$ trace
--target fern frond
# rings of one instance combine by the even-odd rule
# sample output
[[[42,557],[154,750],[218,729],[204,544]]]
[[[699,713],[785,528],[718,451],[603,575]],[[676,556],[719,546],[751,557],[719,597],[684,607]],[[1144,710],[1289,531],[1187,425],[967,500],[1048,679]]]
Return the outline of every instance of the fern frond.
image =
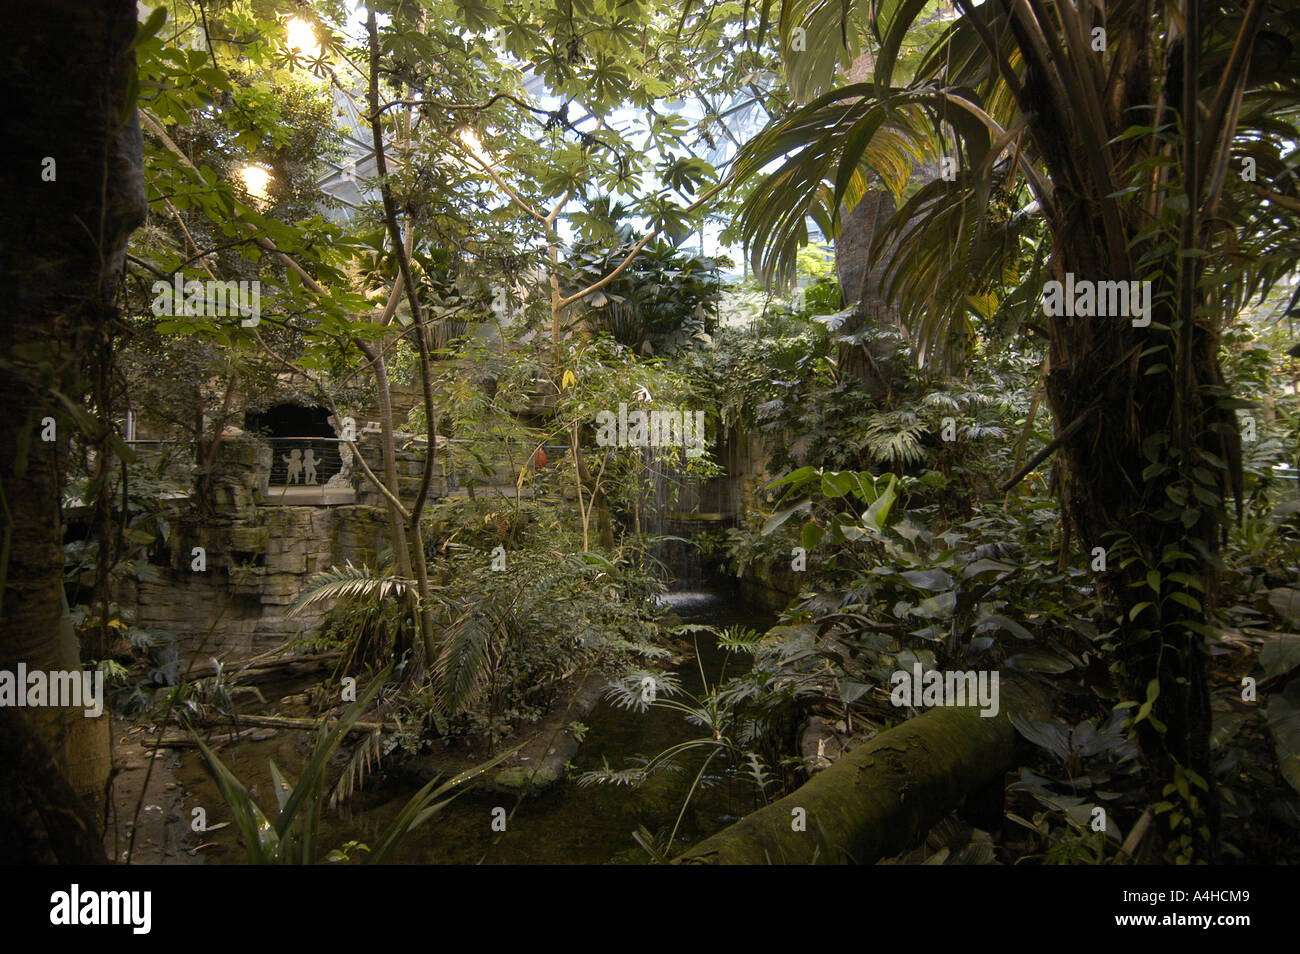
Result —
[[[766,787],[774,781],[772,777],[755,752],[745,752],[745,769],[755,784],[764,802],[768,801]]]

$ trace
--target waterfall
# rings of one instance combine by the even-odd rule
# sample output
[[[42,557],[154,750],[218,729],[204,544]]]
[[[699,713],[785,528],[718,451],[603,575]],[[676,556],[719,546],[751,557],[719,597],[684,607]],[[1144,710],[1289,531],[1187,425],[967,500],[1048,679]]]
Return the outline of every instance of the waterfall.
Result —
[[[658,538],[649,546],[650,554],[665,567],[671,591],[698,589],[704,580],[704,572],[698,548],[690,539],[695,528],[693,522],[682,516],[699,510],[700,481],[676,470],[659,456],[653,448],[641,449],[644,478],[638,504],[641,530],[647,537]]]

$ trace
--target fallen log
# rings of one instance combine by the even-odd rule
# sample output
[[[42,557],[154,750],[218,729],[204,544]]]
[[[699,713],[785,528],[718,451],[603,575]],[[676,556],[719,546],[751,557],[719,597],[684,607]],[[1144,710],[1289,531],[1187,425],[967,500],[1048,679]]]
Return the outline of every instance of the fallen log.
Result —
[[[237,719],[229,716],[214,716],[203,721],[207,725],[225,725],[248,726],[303,730],[315,730],[323,727],[321,719],[259,715],[240,715]],[[396,727],[370,722],[355,722],[348,732],[391,731]]]
[[[229,676],[239,675],[244,678],[254,678],[284,668],[316,669],[341,656],[341,651],[328,651],[319,653],[283,657],[269,661],[223,662],[224,672]],[[191,680],[210,677],[216,674],[217,668],[212,662],[194,665],[188,672],[184,673],[186,679]]]
[[[869,864],[911,848],[967,795],[999,780],[1016,762],[1017,734],[1006,713],[1009,692],[1003,692],[1003,712],[994,718],[982,717],[976,707],[934,708],[883,733],[845,755],[794,792],[749,815],[684,852],[674,863],[684,864],[809,864],[827,841],[858,864]],[[1021,692],[1017,709],[1027,715],[1042,711],[1033,698]]]
[[[214,751],[229,744],[253,738],[260,729],[251,727],[238,732],[227,734],[221,734],[207,740],[204,744]],[[192,736],[184,736],[168,735],[150,745],[146,742],[146,747],[195,749],[199,748],[199,742]],[[254,737],[254,741],[261,740]]]

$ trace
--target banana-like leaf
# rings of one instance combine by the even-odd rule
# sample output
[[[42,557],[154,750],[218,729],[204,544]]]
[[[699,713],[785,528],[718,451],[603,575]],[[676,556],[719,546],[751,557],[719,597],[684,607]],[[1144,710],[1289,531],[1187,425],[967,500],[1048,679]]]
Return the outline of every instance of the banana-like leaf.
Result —
[[[247,789],[211,749],[195,733],[195,740],[244,839],[249,862],[253,864],[272,864],[279,862],[281,845],[279,834],[252,798]]]

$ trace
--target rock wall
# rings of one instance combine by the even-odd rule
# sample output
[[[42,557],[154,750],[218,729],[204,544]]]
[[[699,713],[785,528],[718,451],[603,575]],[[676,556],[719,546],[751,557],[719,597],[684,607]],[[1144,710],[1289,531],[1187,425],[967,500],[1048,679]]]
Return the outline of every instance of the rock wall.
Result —
[[[387,515],[381,508],[356,505],[332,507],[258,507],[250,522],[224,526],[182,523],[168,552],[171,564],[158,568],[157,578],[137,583],[133,594],[125,595],[135,603],[137,625],[173,632],[183,657],[219,655],[237,659],[261,653],[305,633],[319,622],[328,606],[313,607],[292,618],[287,613],[314,573],[350,562],[373,561],[387,542]],[[203,568],[198,570],[194,547],[203,548]]]
[[[136,625],[175,633],[184,663],[193,655],[238,659],[264,652],[308,631],[319,622],[328,606],[315,606],[290,619],[287,612],[314,574],[346,562],[373,562],[388,542],[386,510],[361,503],[332,506],[278,506],[267,488],[272,452],[266,441],[247,434],[225,441],[211,472],[208,506],[201,510],[179,502],[172,511],[168,536],[156,549],[152,566],[118,594],[119,603],[135,607]]]

